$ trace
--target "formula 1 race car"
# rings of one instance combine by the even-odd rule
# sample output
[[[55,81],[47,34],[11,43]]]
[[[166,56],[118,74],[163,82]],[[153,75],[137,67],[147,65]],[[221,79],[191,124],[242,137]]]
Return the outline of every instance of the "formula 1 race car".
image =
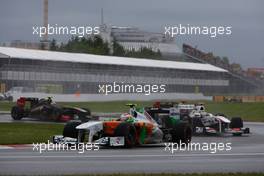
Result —
[[[56,121],[65,122],[76,119],[76,120],[80,120],[84,122],[88,121],[90,118],[91,113],[89,109],[73,107],[64,107],[60,106],[54,102],[53,102],[51,97],[41,99],[29,97],[20,97],[17,101],[15,106],[12,107],[11,112],[11,117],[15,120],[20,120],[25,117],[35,118],[37,118],[35,119]]]
[[[215,115],[206,112],[203,104],[195,104],[173,103],[161,103],[157,102],[151,107],[147,109],[150,115],[159,123],[164,116],[177,116],[180,120],[188,122],[192,126],[192,130],[194,134],[220,134],[229,133],[234,135],[239,136],[243,134],[250,134],[250,128],[243,128],[243,120],[239,117],[235,117],[230,120],[223,114],[219,113]]]
[[[125,113],[121,115],[119,119],[107,121],[91,121],[84,123],[77,121],[68,122],[65,126],[63,131],[63,135],[55,136],[53,138],[53,143],[74,144],[81,143],[85,142],[96,143],[100,145],[107,146],[122,146],[130,148],[137,145],[148,144],[152,144],[164,142],[173,142],[190,143],[192,135],[192,130],[188,123],[180,121],[171,125],[167,128],[161,128],[144,109],[137,109],[134,104],[129,104],[130,108],[129,113]]]
[[[229,120],[224,114],[220,113],[214,115],[205,111],[205,107],[202,105],[197,105],[193,111],[189,114],[189,116],[192,120],[193,127],[194,133],[199,134],[220,134],[229,133],[235,136],[240,136],[243,134],[249,134],[251,129],[247,128],[242,128],[244,127],[242,118],[238,117],[234,117]]]

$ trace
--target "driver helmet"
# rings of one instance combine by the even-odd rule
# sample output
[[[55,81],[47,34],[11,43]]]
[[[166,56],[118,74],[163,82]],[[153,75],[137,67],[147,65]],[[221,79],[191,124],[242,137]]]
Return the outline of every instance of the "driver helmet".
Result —
[[[47,100],[50,105],[52,102],[52,98],[51,97],[47,97]]]
[[[130,119],[133,118],[132,115],[128,114],[130,113],[124,113],[126,114],[121,114],[120,119],[121,121],[125,121]]]

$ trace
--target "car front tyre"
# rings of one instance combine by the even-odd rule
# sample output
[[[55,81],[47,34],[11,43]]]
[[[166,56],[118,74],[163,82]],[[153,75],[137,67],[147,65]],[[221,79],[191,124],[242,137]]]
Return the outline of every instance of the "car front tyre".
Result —
[[[11,112],[11,117],[15,120],[21,120],[23,117],[23,110],[17,106],[13,106],[15,107],[12,107]]]

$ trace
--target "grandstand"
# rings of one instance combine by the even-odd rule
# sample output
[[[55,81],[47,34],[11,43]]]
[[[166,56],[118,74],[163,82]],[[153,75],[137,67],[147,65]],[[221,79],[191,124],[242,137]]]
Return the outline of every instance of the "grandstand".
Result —
[[[187,57],[191,58],[199,63],[206,63],[211,64],[224,69],[228,71],[232,76],[233,77],[237,77],[238,80],[243,80],[243,82],[245,83],[238,85],[243,87],[247,84],[249,84],[256,88],[255,89],[251,89],[246,92],[257,95],[262,94],[264,94],[263,84],[263,80],[253,76],[249,74],[241,68],[239,64],[230,64],[225,62],[219,57],[215,56],[211,53],[206,53],[202,51],[198,50],[198,49],[186,44],[183,44],[183,54],[186,58]]]
[[[98,85],[115,82],[134,84],[166,84],[166,93],[202,93],[206,95],[233,94],[242,94],[254,91],[255,87],[232,75],[226,70],[209,64],[199,63],[167,61],[119,57],[76,53],[57,52],[51,51],[23,49],[6,47],[0,47],[0,83],[5,85],[7,90],[13,87],[30,87],[36,90],[44,90],[50,94],[56,88],[57,93],[70,94],[77,92],[88,94],[98,94]]]

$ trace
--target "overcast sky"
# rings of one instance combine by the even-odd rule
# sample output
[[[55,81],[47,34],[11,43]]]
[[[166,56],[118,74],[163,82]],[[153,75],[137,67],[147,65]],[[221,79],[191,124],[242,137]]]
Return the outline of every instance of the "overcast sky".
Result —
[[[212,51],[216,55],[229,57],[231,61],[241,63],[244,68],[251,67],[264,67],[264,0],[180,0],[103,0],[49,0],[49,24],[54,24],[72,26],[76,25],[87,26],[96,26],[100,24],[100,8],[104,9],[105,23],[120,26],[133,26],[145,30],[156,32],[164,32],[164,26],[172,26],[180,24],[189,24],[195,26],[200,26],[204,25],[213,26],[232,26],[232,35],[213,38],[207,36],[187,35],[177,37],[176,41],[179,46],[184,42],[196,46],[200,49],[207,52]],[[32,35],[32,26],[43,25],[43,0],[0,0],[0,43],[7,42],[14,40],[36,41],[40,40],[36,35]],[[56,37],[59,41],[66,40],[68,36],[61,36]]]

